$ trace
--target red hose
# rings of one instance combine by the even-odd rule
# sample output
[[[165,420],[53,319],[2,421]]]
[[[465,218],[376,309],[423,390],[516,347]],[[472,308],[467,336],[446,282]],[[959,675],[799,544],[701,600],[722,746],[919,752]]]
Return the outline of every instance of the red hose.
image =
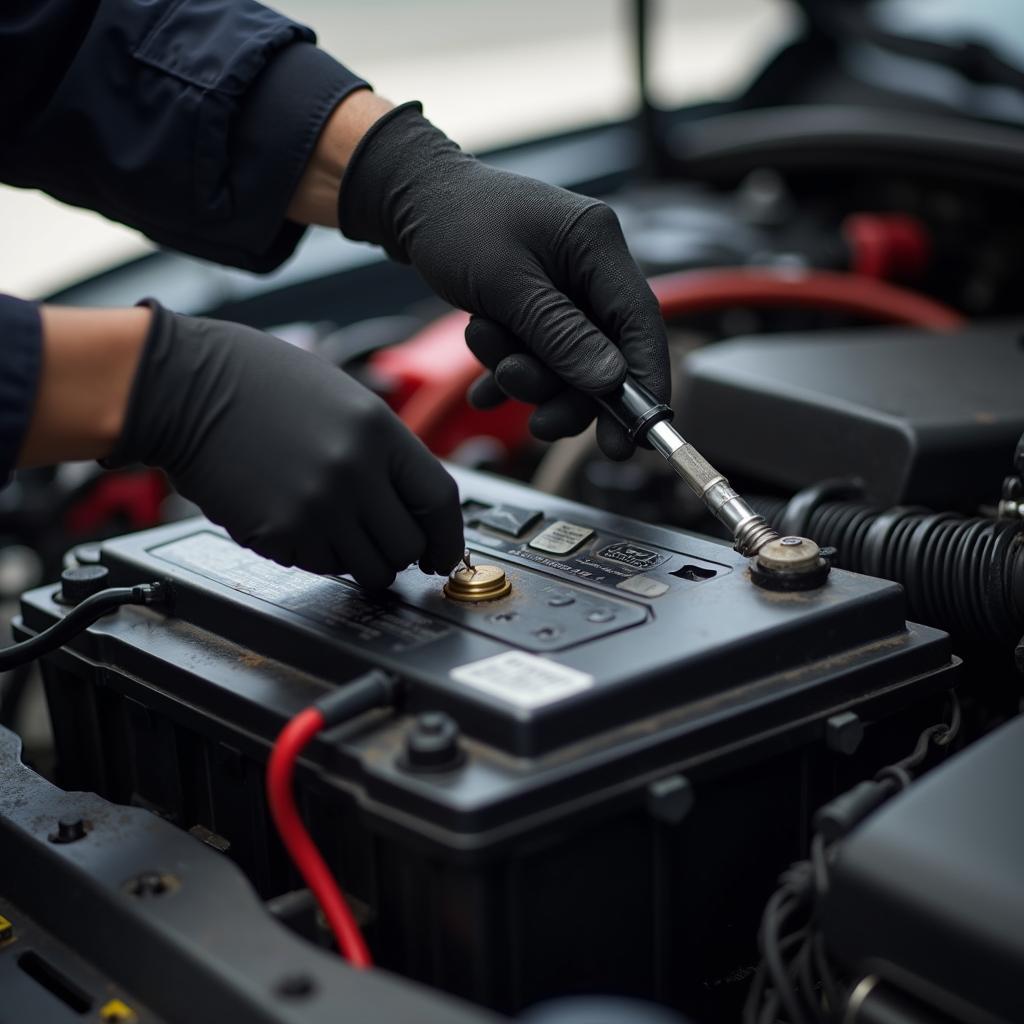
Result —
[[[730,268],[679,272],[652,278],[650,282],[666,320],[734,306],[799,308],[841,312],[892,323],[934,330],[954,330],[964,325],[964,318],[952,308],[916,292],[857,274],[814,270],[784,270],[768,268]]]
[[[840,312],[891,323],[935,330],[954,330],[964,325],[964,318],[952,308],[916,292],[855,274],[812,270],[743,267],[687,271],[654,277],[649,281],[666,320],[735,306],[799,308]],[[428,325],[418,337],[428,332],[434,345],[429,357],[438,359],[437,343],[444,334],[449,340],[452,372],[432,386],[420,388],[399,410],[401,419],[415,434],[429,441],[448,416],[464,408],[466,391],[482,370],[474,358],[467,358],[462,336],[469,316],[455,311]]]
[[[335,880],[302,822],[295,804],[293,793],[293,779],[295,762],[305,747],[325,725],[324,715],[315,706],[302,711],[289,721],[277,738],[268,764],[266,781],[268,801],[275,824],[285,846],[323,911],[341,952],[355,968],[372,967],[372,959],[358,926]]]

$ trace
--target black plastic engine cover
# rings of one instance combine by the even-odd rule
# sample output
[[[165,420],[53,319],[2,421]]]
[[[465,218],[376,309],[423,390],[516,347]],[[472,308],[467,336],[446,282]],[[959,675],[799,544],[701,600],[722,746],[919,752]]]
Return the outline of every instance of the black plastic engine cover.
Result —
[[[978,504],[998,501],[1001,480],[1012,468],[1015,446],[1024,429],[1021,386],[1024,381],[1024,320],[983,325],[947,334],[886,327],[741,338],[692,353],[686,362],[686,384],[678,405],[683,432],[716,466],[775,488],[797,490],[834,477],[861,477],[868,500],[882,504],[917,503],[937,508],[973,510]]]
[[[118,807],[93,794],[60,791],[21,763],[20,739],[0,726],[0,865],[0,910],[9,930],[0,937],[0,1017],[6,1022],[65,1024],[82,1021],[151,1024],[242,1022],[249,1024],[331,1024],[344,1019],[382,1024],[500,1024],[499,1018],[424,990],[388,973],[352,970],[343,959],[299,939],[267,911],[237,868],[208,846],[138,808]],[[61,820],[83,822],[81,839],[61,844],[49,838]]]
[[[1018,1022],[1024,1019],[1024,822],[1021,812],[1020,782],[1024,776],[1024,717],[1019,717],[954,757],[884,806],[842,843],[832,871],[821,921],[829,946],[852,971],[879,978],[955,1019],[973,1022]]]
[[[307,819],[345,887],[368,906],[370,942],[383,965],[505,1010],[569,991],[614,991],[664,998],[699,1013],[741,989],[761,906],[779,870],[801,853],[813,809],[839,787],[903,749],[931,695],[953,686],[956,666],[945,633],[904,622],[902,590],[890,583],[835,570],[820,591],[771,593],[750,583],[744,558],[713,541],[619,518],[486,476],[457,469],[474,560],[504,565],[514,587],[508,598],[473,607],[445,599],[440,580],[409,569],[386,595],[367,594],[351,582],[281,568],[241,550],[204,521],[188,521],[105,543],[101,556],[116,584],[164,578],[174,588],[173,614],[131,606],[105,618],[43,664],[63,785],[96,789],[111,799],[145,805],[183,826],[217,834],[265,896],[288,890],[296,880],[268,823],[261,779],[269,745],[289,716],[371,665],[390,668],[408,683],[402,709],[372,714],[317,738],[299,767],[298,784]],[[412,772],[402,752],[418,711],[447,711],[461,727],[464,761],[451,772]],[[861,752],[850,759],[828,749],[826,719],[847,708],[860,711],[869,731]],[[39,630],[65,612],[44,587],[24,597],[22,632]]]

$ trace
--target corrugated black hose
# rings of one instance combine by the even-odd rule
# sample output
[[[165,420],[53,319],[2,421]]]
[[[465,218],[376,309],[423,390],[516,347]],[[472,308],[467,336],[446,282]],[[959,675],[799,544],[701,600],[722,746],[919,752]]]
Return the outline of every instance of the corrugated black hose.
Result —
[[[750,504],[781,532],[801,535],[838,550],[833,562],[836,566],[898,582],[905,588],[909,619],[945,629],[960,637],[977,641],[1017,644],[1024,629],[1024,521],[991,519],[905,506],[887,508],[836,498],[852,491],[852,484],[835,482],[801,492],[781,508],[778,498],[750,499]]]

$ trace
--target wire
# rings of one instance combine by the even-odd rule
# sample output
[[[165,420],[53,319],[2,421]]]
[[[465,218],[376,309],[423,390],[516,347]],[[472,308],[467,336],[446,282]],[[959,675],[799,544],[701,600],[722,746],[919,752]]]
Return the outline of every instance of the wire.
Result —
[[[814,883],[815,893],[818,898],[824,897],[827,893],[829,884],[828,879],[828,867],[827,863],[824,837],[819,833],[812,838],[811,847],[811,863],[814,875]]]
[[[152,605],[161,603],[168,598],[169,592],[164,584],[155,582],[138,586],[122,588],[108,588],[90,596],[74,607],[62,618],[46,629],[27,640],[11,645],[0,652],[0,673],[22,665],[61,646],[105,615],[126,604]]]
[[[823,996],[827,1015],[831,1016],[837,1013],[840,1003],[839,987],[836,982],[825,950],[824,937],[820,931],[815,933],[811,940],[813,957],[818,975],[821,980]]]
[[[287,724],[275,743],[267,772],[267,794],[276,827],[289,853],[322,909],[340,950],[353,966],[363,969],[372,966],[372,959],[358,926],[336,882],[300,818],[292,792],[295,761],[304,748],[325,726],[324,716],[318,708],[311,707],[302,711]]]
[[[812,1014],[816,1014],[820,1001],[817,995],[817,980],[814,976],[813,971],[812,951],[813,943],[810,926],[801,934],[801,945],[794,959],[791,973],[796,979],[800,995],[805,1006]]]
[[[936,724],[925,729],[919,736],[912,753],[902,760],[881,769],[876,775],[877,780],[891,779],[896,782],[900,789],[906,788],[913,780],[911,770],[919,767],[926,758],[931,744],[941,747],[946,747],[954,740],[959,731],[962,718],[961,707],[955,691],[950,691],[949,695],[951,706],[949,723]]]
[[[764,914],[762,929],[763,954],[769,977],[787,1015],[789,1024],[807,1024],[807,1020],[788,974],[783,958],[782,929],[802,908],[802,894],[793,892],[791,886],[785,886],[770,898]]]
[[[779,878],[779,886],[766,903],[758,936],[761,959],[749,989],[743,1011],[743,1024],[774,1024],[781,1019],[788,1024],[813,1024],[838,1020],[842,1001],[841,989],[828,958],[823,937],[816,923],[816,909],[829,888],[829,861],[836,844],[827,846],[823,833],[817,830],[812,838],[809,859],[792,864]],[[950,691],[950,722],[930,726],[921,732],[910,755],[878,772],[875,779],[886,783],[890,797],[913,780],[912,770],[923,765],[931,745],[947,747],[957,735],[961,722],[961,710],[955,691]],[[846,827],[851,828],[863,818],[864,812],[848,820]],[[867,814],[878,804],[871,802],[864,804]],[[841,795],[832,802],[841,802],[845,795]]]
[[[285,726],[276,740],[267,766],[266,781],[267,798],[276,828],[289,854],[322,909],[340,951],[354,967],[362,969],[372,967],[371,955],[359,928],[336,881],[302,821],[295,802],[293,791],[295,765],[298,757],[315,736],[327,727],[346,721],[367,710],[393,703],[396,693],[396,683],[393,677],[379,671],[371,671],[346,684],[325,698],[299,712]]]
[[[773,991],[768,995],[761,1013],[756,1019],[755,1024],[776,1024],[778,1012],[779,1000],[777,993]]]

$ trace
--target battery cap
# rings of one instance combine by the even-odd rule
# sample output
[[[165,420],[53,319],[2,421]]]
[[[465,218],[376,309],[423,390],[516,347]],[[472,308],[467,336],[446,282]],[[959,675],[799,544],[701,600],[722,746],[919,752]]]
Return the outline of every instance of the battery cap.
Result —
[[[109,572],[108,567],[101,565],[83,565],[65,569],[61,575],[61,584],[60,597],[61,603],[69,605],[76,605],[108,586]]]
[[[461,765],[465,756],[459,741],[460,731],[458,725],[452,717],[441,711],[429,711],[419,714],[407,734],[402,762],[402,766],[409,770],[431,772],[448,771]]]

